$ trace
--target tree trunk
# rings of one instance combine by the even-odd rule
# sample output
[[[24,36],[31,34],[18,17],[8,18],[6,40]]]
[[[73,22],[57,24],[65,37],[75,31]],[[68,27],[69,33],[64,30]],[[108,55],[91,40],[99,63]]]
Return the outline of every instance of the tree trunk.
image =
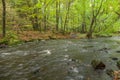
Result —
[[[66,26],[68,21],[68,17],[70,9],[71,1],[69,0],[67,4],[67,10],[65,18],[64,27],[64,34],[66,30]]]
[[[83,7],[83,16],[82,14],[83,17],[82,28],[81,32],[84,33],[86,32],[85,28],[86,30],[86,3],[85,5],[86,1],[87,0],[83,0],[83,5],[82,3]]]
[[[56,0],[56,31],[60,30],[59,29],[59,4],[58,0]]]
[[[32,22],[33,29],[36,31],[40,30],[39,29],[38,17],[35,17]]]
[[[6,5],[5,0],[2,0],[3,10],[3,15],[2,13],[3,18],[1,19],[3,19],[2,23],[3,33],[3,37],[7,36],[6,35]]]
[[[43,18],[44,26],[44,31],[48,30],[47,29],[46,20],[46,14],[44,14],[44,20]]]
[[[92,38],[92,35],[95,29],[95,26],[97,25],[94,25],[98,15],[99,15],[101,8],[102,8],[103,0],[101,0],[100,6],[99,7],[97,11],[96,10],[96,15],[95,13],[95,9],[94,11],[95,5],[95,0],[92,4],[92,19],[90,25],[89,30],[87,34],[88,39],[89,38]],[[93,28],[93,26],[94,26],[94,27]]]
[[[47,22],[46,17],[46,0],[44,0],[44,10],[43,15],[44,15],[43,19],[44,25],[44,31],[48,30],[47,29],[46,20]]]

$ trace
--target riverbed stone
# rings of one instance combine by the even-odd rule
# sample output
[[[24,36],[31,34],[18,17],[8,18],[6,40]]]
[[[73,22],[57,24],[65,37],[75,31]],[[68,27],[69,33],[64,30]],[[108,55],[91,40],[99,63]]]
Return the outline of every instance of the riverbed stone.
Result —
[[[100,51],[105,51],[110,50],[110,48],[104,47],[104,48],[97,50]]]
[[[95,70],[98,69],[102,70],[105,69],[106,66],[102,61],[98,60],[93,60],[92,59],[91,64]]]
[[[115,76],[114,75],[114,70],[110,69],[107,69],[106,72],[106,74],[110,76],[111,77]]]
[[[117,61],[119,59],[116,57],[110,57],[112,60]]]
[[[120,70],[120,60],[118,61],[117,62],[117,66]]]
[[[120,53],[120,51],[115,51],[118,53]]]

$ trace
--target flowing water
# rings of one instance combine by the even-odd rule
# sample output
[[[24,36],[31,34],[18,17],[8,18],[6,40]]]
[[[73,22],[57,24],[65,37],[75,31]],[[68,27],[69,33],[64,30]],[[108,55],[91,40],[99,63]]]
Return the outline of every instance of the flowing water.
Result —
[[[24,44],[13,47],[8,48],[0,50],[0,80],[113,80],[105,73],[106,69],[111,69],[118,70],[117,66],[116,65],[116,61],[112,60],[112,57],[118,58],[120,61],[120,53],[116,52],[120,50],[120,41],[119,43],[120,38],[118,37],[113,37],[111,38],[103,38],[87,40],[88,39],[74,40],[55,40],[43,41],[45,40],[39,41],[29,42]],[[97,59],[102,61],[106,64],[106,68],[105,70],[97,71],[93,69],[91,65],[91,61],[95,59]]]

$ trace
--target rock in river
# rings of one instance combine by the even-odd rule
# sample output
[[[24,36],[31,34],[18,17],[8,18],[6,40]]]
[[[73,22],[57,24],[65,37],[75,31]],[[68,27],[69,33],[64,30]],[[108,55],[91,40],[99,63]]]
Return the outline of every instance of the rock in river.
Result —
[[[120,70],[120,61],[117,61],[117,66]]]
[[[111,77],[115,76],[114,75],[114,71],[111,69],[107,69],[106,71],[106,75],[107,74]]]
[[[0,48],[7,48],[9,46],[5,44],[0,44]]]
[[[101,70],[105,69],[106,66],[102,61],[98,60],[92,60],[91,64],[95,70],[100,69]]]
[[[120,51],[115,51],[118,53],[120,53]]]
[[[112,60],[117,61],[119,59],[116,57],[110,57]]]

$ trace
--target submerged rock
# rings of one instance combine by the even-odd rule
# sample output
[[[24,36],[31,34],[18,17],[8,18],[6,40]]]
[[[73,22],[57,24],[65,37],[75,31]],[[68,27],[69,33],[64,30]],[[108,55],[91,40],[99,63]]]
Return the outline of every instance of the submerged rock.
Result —
[[[84,80],[84,76],[82,75],[78,75],[80,76],[76,76],[76,80]]]
[[[104,47],[104,48],[97,50],[101,52],[109,53],[110,48],[108,48]]]
[[[79,73],[79,71],[77,67],[73,66],[70,67],[70,72],[75,73]]]
[[[117,61],[117,66],[120,70],[120,61]]]
[[[116,57],[110,57],[112,60],[117,61],[119,59]]]
[[[107,69],[106,72],[106,74],[110,76],[111,77],[115,76],[114,75],[114,71],[111,69]]]
[[[103,51],[110,50],[110,48],[108,48],[104,47],[104,48],[97,50],[99,51]]]
[[[115,51],[118,53],[120,53],[120,51]]]
[[[106,66],[102,61],[98,60],[92,60],[91,64],[95,70],[98,69],[102,70],[105,69]]]
[[[36,67],[38,68],[34,68],[32,71],[33,74],[37,74],[40,73],[40,67]]]

